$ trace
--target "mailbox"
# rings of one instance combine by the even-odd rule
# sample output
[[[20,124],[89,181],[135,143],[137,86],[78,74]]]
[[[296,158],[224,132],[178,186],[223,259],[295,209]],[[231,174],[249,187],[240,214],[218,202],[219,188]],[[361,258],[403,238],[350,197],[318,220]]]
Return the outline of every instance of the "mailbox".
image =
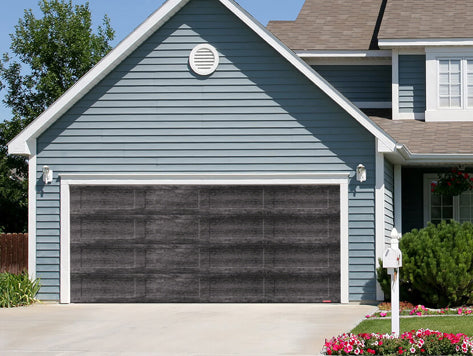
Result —
[[[386,268],[398,268],[402,267],[402,254],[400,250],[398,249],[388,248],[387,250],[386,248],[383,258],[383,267]]]

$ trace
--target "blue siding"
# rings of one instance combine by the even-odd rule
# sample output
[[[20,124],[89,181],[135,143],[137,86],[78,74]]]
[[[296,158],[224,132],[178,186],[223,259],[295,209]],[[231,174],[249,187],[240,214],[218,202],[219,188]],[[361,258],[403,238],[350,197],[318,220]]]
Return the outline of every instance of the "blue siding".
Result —
[[[345,96],[350,100],[356,102],[392,102],[392,67],[389,65],[317,65],[312,67]]]
[[[425,55],[399,55],[399,109],[400,113],[423,113],[426,109],[426,59]]]
[[[40,181],[37,187],[37,215],[38,275],[45,283],[39,297],[43,299],[58,299],[59,275],[59,208],[60,192],[57,178],[59,173],[112,173],[173,173],[338,172],[349,172],[352,178],[356,167],[361,161],[367,168],[369,180],[360,185],[353,178],[349,193],[350,293],[351,300],[375,300],[374,255],[374,162],[375,142],[373,136],[266,44],[218,2],[206,0],[193,0],[106,77],[89,93],[38,138],[37,145],[38,156],[37,165],[38,177],[45,163],[55,171],[54,183],[45,187]],[[207,78],[196,77],[188,68],[187,59],[194,45],[207,41],[216,47],[221,55],[221,63],[216,73]]]
[[[390,162],[385,159],[384,170],[385,191],[384,198],[384,205],[385,231],[385,236],[390,238],[391,232],[395,225],[394,222],[394,166]]]

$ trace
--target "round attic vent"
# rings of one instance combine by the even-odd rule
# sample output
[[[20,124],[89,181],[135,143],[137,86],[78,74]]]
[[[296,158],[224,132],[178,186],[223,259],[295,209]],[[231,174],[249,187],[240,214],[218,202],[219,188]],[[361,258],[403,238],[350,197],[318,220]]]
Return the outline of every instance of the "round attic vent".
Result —
[[[190,55],[189,61],[192,69],[196,74],[204,76],[212,74],[217,68],[219,64],[219,56],[217,50],[212,46],[208,44],[200,44],[195,47],[192,51]]]

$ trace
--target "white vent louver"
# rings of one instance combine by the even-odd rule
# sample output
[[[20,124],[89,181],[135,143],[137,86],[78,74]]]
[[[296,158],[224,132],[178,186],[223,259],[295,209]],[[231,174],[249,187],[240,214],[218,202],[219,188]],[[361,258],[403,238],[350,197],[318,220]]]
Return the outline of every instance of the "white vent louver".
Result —
[[[197,74],[204,76],[212,74],[217,68],[219,64],[219,56],[217,50],[212,46],[208,44],[200,44],[193,49],[190,55],[189,61],[191,69]]]

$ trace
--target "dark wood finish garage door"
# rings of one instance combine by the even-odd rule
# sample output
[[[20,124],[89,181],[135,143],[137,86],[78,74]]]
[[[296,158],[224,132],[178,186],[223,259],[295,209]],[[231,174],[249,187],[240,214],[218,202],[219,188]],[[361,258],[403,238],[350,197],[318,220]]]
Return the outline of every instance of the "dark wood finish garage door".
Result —
[[[325,300],[340,302],[340,201],[339,186],[324,185],[286,186],[71,186],[71,302],[195,302],[208,303],[239,302],[276,303],[321,302]]]

